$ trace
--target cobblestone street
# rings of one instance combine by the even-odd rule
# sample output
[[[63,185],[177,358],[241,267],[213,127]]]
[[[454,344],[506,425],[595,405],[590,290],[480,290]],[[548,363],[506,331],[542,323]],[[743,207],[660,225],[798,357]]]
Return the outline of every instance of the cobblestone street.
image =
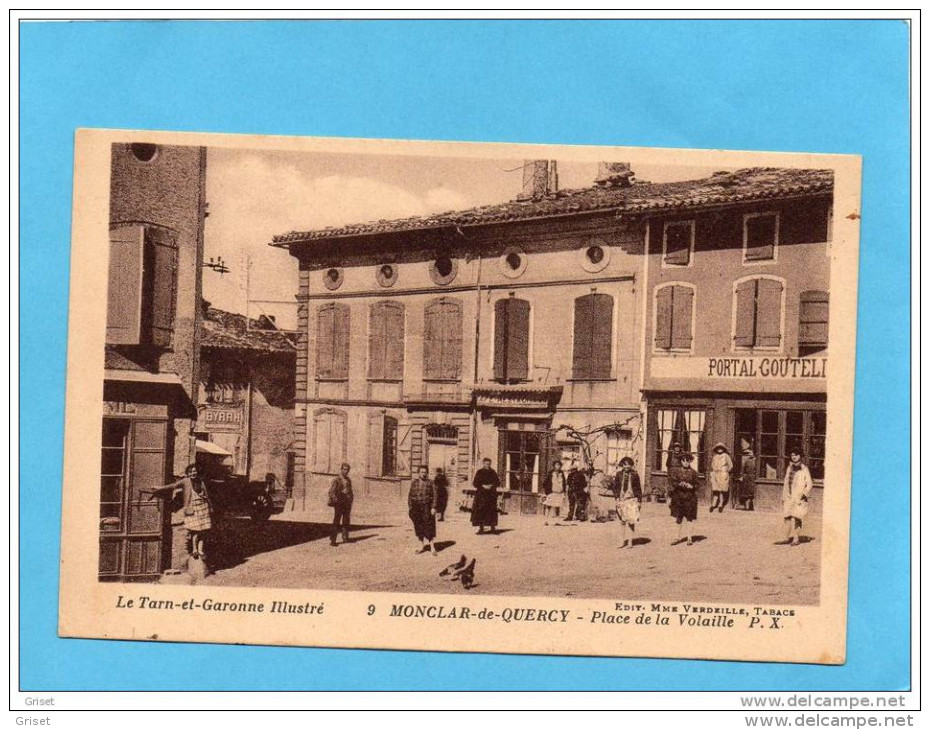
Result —
[[[410,523],[399,510],[390,514],[361,503],[354,512],[350,544],[330,547],[327,511],[281,514],[262,524],[238,518],[227,521],[216,547],[217,572],[202,581],[203,585],[389,591],[416,593],[461,593],[462,585],[439,577],[440,570],[463,555],[477,558],[476,582],[468,594],[569,596],[587,598],[672,600],[761,604],[816,604],[819,599],[821,548],[821,516],[813,510],[802,531],[805,541],[798,547],[773,544],[783,539],[781,513],[772,511],[708,513],[703,505],[694,529],[695,544],[670,546],[676,531],[665,504],[646,503],[643,508],[634,548],[621,550],[619,522],[543,524],[542,517],[502,514],[497,534],[475,535],[467,513],[453,511],[438,526],[438,556],[413,554],[417,546]]]

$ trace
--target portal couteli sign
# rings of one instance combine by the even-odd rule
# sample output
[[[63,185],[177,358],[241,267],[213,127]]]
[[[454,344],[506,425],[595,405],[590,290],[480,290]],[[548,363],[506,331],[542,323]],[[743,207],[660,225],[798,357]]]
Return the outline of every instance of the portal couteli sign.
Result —
[[[220,406],[204,406],[200,414],[199,424],[202,429],[208,432],[220,432],[224,431],[228,432],[241,430],[243,419],[242,407]]]
[[[772,380],[825,381],[826,375],[827,357],[799,358],[771,356],[773,357],[685,357],[653,358],[650,367],[652,376],[662,378],[696,378],[726,380]]]

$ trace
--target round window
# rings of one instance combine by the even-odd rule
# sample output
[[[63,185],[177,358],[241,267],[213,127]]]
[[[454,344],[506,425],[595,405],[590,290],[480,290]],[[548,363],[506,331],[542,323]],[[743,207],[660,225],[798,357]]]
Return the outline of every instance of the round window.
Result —
[[[136,159],[142,162],[149,162],[153,160],[157,153],[157,147],[155,144],[147,143],[131,143],[129,146],[132,154]]]
[[[337,289],[342,285],[344,276],[342,270],[334,267],[325,271],[323,275],[323,282],[327,289],[333,290]]]
[[[398,270],[396,266],[392,264],[383,264],[376,269],[376,278],[379,284],[384,287],[390,287],[395,283],[398,277]]]
[[[438,285],[446,285],[452,282],[456,278],[458,265],[454,259],[447,255],[442,254],[429,264],[429,272],[431,280]]]
[[[591,273],[595,273],[601,271],[607,267],[610,257],[610,248],[605,244],[598,240],[586,242],[579,250],[580,263],[585,270]]]
[[[500,260],[500,268],[503,274],[509,278],[516,278],[523,274],[526,269],[528,262],[528,257],[522,250],[516,247],[508,247],[503,253]]]

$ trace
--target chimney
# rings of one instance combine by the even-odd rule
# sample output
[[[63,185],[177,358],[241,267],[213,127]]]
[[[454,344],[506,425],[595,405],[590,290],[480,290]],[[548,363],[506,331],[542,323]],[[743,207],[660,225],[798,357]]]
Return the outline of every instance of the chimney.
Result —
[[[599,162],[598,165],[597,175],[595,179],[595,185],[599,187],[629,187],[632,183],[634,173],[632,172],[630,163],[624,162]]]
[[[518,195],[517,200],[537,200],[556,193],[558,188],[557,164],[555,160],[525,160],[523,167],[523,184],[522,193]]]

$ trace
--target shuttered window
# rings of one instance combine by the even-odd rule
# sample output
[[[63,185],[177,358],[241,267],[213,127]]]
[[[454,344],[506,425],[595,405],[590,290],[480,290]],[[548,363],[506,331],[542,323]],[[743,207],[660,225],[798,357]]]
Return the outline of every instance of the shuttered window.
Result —
[[[398,429],[398,420],[381,412],[373,412],[368,415],[368,475],[373,476],[393,476],[397,475]]]
[[[827,348],[828,338],[829,294],[824,291],[806,291],[801,293],[799,307],[799,333],[798,337],[799,353],[803,356]]]
[[[665,265],[686,266],[690,263],[690,258],[694,240],[694,221],[678,221],[665,223],[664,228],[664,256],[663,261]]]
[[[783,285],[781,281],[767,278],[755,278],[738,283],[735,292],[735,300],[734,346],[738,348],[766,348],[773,349],[781,346],[782,306]]]
[[[459,380],[461,376],[462,346],[462,306],[459,300],[445,297],[433,300],[427,304],[424,314],[424,355],[423,370],[425,379],[446,380]]]
[[[692,345],[693,309],[694,292],[692,288],[684,285],[669,285],[656,290],[656,322],[654,343],[656,349],[689,351]]]
[[[325,407],[314,412],[313,421],[313,463],[315,471],[330,474],[338,473],[341,464],[346,458],[346,416],[345,412]]]
[[[159,347],[170,347],[174,328],[177,284],[177,241],[175,232],[169,229],[136,224],[117,226],[110,231],[108,282],[107,344],[123,345],[153,345]]]
[[[775,249],[778,242],[779,222],[778,213],[751,214],[744,217],[744,261],[760,261],[771,260],[775,258]]]
[[[528,379],[529,361],[529,342],[530,306],[528,301],[512,298],[498,300],[495,304],[494,348],[494,379],[501,382],[514,382]]]
[[[369,378],[375,380],[399,380],[403,379],[404,359],[404,305],[398,302],[384,301],[371,304],[369,315]]]
[[[348,376],[350,311],[346,304],[329,303],[320,306],[317,315],[317,380],[345,380]]]
[[[606,294],[593,293],[575,299],[573,351],[573,378],[581,380],[588,379],[606,379],[611,377],[612,332],[613,326],[613,298]]]

